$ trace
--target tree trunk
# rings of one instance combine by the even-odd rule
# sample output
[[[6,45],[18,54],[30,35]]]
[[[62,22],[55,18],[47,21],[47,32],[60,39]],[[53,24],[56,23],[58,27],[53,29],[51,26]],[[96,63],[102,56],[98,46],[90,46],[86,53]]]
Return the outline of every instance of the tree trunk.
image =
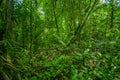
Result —
[[[111,16],[110,14],[111,19],[110,24],[110,28],[113,28],[114,24],[113,26],[114,13],[114,0],[111,0],[110,4],[111,3],[110,5],[111,9]]]
[[[79,21],[78,27],[76,29],[74,33],[74,36],[70,41],[67,46],[68,46],[72,43],[77,41],[77,39],[78,41],[80,37],[79,37],[81,34],[81,32],[87,21],[89,16],[90,16],[91,11],[92,11],[95,6],[97,2],[97,0],[96,0],[92,3],[94,4],[89,4],[92,6],[90,7],[89,7],[88,11],[87,11],[83,20],[81,24]]]

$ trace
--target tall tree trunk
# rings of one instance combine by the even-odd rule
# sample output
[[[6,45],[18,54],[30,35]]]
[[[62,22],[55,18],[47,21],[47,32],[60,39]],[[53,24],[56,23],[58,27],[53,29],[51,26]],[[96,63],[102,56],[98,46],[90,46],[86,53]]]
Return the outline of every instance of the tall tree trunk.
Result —
[[[32,1],[34,0],[30,0],[30,53],[32,53],[32,49],[33,45],[32,46],[33,42],[33,38],[32,40],[33,36],[33,31],[32,33],[33,29],[32,31],[33,27],[33,24],[32,26],[33,21],[32,18],[33,20],[32,9]]]
[[[81,34],[81,32],[86,23],[91,12],[95,6],[97,2],[97,0],[94,0],[93,4],[89,4],[92,6],[90,7],[89,7],[88,11],[87,11],[83,20],[82,19],[82,23],[79,22],[78,26],[75,31],[74,34],[74,36],[70,41],[67,46],[68,46],[72,43],[78,40],[79,40],[80,37],[79,37]]]
[[[5,5],[6,3],[5,7],[6,5],[5,10],[5,18],[4,16],[5,20],[5,43],[6,41],[5,45],[6,43],[5,48],[6,49],[5,52],[7,57],[10,56],[10,48],[14,45],[11,43],[14,38],[13,36],[15,35],[13,35],[14,31],[13,33],[14,21],[14,16],[13,18],[14,10],[14,0],[6,0],[6,1]]]
[[[58,23],[56,13],[56,1],[58,0],[53,0],[53,6],[54,18],[55,24],[57,31],[57,32],[60,37],[59,32],[60,34]]]
[[[5,14],[6,12],[5,17],[5,29],[6,27],[5,31],[6,29],[5,34],[6,43],[7,45],[8,37],[8,33],[9,27],[8,29],[9,23],[9,13],[8,15],[9,11],[9,4],[10,0],[7,1],[7,0],[6,1],[6,7],[5,11],[6,9]],[[6,46],[6,52],[5,53],[8,53],[8,46]],[[9,54],[7,54],[7,55],[8,55]]]
[[[110,3],[111,13],[110,18],[111,16],[110,27],[111,28],[113,28],[114,24],[113,26],[114,14],[114,0],[111,0]]]
[[[0,22],[1,20],[0,25],[0,54],[3,54],[4,52],[4,44],[1,42],[3,42],[3,38],[5,33],[4,26],[3,28],[4,24],[3,25],[4,21],[3,12],[1,11],[2,7],[1,9],[2,5],[1,7],[2,3],[2,0],[0,0]]]

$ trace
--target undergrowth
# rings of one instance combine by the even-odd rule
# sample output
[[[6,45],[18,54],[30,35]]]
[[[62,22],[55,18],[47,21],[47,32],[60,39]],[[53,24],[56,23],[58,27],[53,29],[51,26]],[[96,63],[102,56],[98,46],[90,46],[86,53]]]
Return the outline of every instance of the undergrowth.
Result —
[[[81,50],[78,46],[71,50],[72,49],[70,49],[66,51],[70,53],[66,53],[65,51],[54,50],[42,51],[38,51],[37,53],[33,53],[30,57],[29,52],[30,51],[24,51],[18,52],[16,56],[15,57],[16,60],[13,62],[15,63],[17,68],[20,70],[21,78],[23,80],[119,80],[120,78],[120,51],[115,48],[109,49],[114,45],[112,44],[114,43],[106,44],[110,46],[103,46],[102,48],[102,45],[107,45],[103,43],[101,43],[101,47],[97,48],[97,46],[95,47],[89,46],[84,48],[84,50]],[[113,51],[115,49],[118,51]],[[92,44],[93,46],[93,43]],[[106,48],[103,48],[104,47]]]

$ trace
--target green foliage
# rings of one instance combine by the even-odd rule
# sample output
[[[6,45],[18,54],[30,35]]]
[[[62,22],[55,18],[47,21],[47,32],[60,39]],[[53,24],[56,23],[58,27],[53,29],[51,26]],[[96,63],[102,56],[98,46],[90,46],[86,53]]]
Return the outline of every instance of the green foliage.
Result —
[[[74,51],[76,52],[73,52],[68,55],[65,55],[63,52],[62,54],[58,51],[49,51],[48,53],[44,52],[45,53],[34,54],[30,60],[30,62],[29,62],[27,54],[23,56],[19,59],[17,68],[18,67],[22,72],[22,76],[23,80],[29,80],[27,79],[34,80],[42,79],[47,80],[62,80],[60,79],[69,80],[77,80],[81,79],[83,80],[88,79],[92,80],[93,79],[100,79],[104,80],[109,79],[118,79],[120,78],[119,75],[120,75],[119,71],[120,67],[119,68],[120,62],[119,64],[120,58],[120,56],[115,56],[119,54],[118,53],[117,54],[112,56],[111,54],[103,54],[99,52],[94,52],[94,53],[89,51],[89,49],[86,49],[83,53],[82,55],[81,53]],[[21,53],[18,55],[22,55],[25,53]]]
[[[119,17],[120,13],[120,8],[118,0],[112,0],[105,2],[101,0],[24,0],[20,3],[16,0],[3,0],[3,2],[0,6],[0,46],[0,61],[0,79],[3,80],[119,80],[120,78],[120,21]],[[6,57],[7,54],[10,57]]]

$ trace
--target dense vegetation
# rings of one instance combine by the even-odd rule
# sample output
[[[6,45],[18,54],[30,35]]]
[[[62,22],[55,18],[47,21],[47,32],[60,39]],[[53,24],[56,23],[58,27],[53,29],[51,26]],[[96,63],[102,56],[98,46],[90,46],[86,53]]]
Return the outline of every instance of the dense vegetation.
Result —
[[[0,80],[120,80],[120,0],[0,0]]]

